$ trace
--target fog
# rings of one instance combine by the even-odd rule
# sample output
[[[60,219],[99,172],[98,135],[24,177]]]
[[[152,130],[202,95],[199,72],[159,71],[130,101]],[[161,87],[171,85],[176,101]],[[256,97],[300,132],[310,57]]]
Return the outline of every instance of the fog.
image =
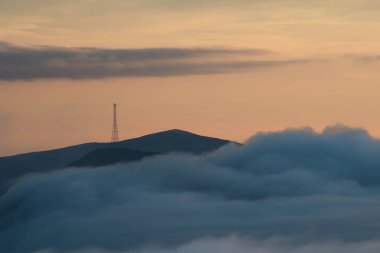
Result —
[[[94,169],[76,168],[45,174],[28,175],[10,188],[0,199],[0,252],[142,252],[146,253],[171,252],[181,253],[186,252],[298,252],[302,253],[325,252],[379,252],[380,225],[376,222],[380,217],[380,141],[373,139],[364,129],[354,129],[338,125],[317,133],[308,128],[269,133],[259,133],[242,146],[228,145],[208,155],[171,154],[148,158],[136,163],[118,164]]]

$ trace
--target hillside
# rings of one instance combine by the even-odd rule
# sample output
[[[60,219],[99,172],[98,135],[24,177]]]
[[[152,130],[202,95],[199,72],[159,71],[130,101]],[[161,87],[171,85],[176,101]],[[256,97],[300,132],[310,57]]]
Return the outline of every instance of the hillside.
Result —
[[[48,172],[53,170],[65,168],[68,165],[80,160],[87,156],[91,158],[91,161],[96,161],[96,163],[108,163],[108,161],[101,161],[100,157],[95,159],[96,154],[90,154],[96,150],[109,149],[115,151],[115,148],[157,153],[182,152],[197,154],[207,153],[217,149],[222,146],[231,142],[231,141],[215,138],[198,135],[190,132],[175,129],[151,134],[136,138],[130,139],[115,143],[87,143],[58,149],[15,155],[14,156],[0,157],[0,192],[15,180],[24,175],[34,173]],[[116,153],[113,155],[107,155],[107,159],[123,160],[122,154]]]

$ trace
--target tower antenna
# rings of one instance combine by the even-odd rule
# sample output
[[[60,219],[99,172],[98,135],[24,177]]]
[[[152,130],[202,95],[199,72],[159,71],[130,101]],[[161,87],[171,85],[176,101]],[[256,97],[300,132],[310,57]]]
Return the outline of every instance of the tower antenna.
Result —
[[[113,105],[113,121],[112,136],[111,141],[112,143],[119,142],[118,128],[117,123],[117,119],[116,106],[117,106],[115,102]]]

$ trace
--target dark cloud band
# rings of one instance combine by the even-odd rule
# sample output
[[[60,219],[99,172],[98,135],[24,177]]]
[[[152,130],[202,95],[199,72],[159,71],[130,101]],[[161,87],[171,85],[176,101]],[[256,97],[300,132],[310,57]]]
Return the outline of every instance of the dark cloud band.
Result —
[[[0,46],[0,80],[29,80],[43,78],[91,79],[114,77],[139,77],[191,75],[200,74],[212,74],[233,72],[251,69],[264,68],[301,62],[296,60],[239,60],[239,58],[248,56],[252,57],[265,55],[271,52],[267,50],[257,49],[231,49],[209,48],[158,48],[136,49],[116,49],[82,48],[33,47],[28,48],[11,45],[3,42]]]

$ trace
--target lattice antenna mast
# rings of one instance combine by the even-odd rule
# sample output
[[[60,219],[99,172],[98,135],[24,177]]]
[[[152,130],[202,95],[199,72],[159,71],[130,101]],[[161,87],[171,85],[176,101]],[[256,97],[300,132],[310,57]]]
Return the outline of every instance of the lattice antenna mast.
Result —
[[[119,142],[118,128],[117,123],[117,119],[116,104],[113,104],[113,122],[112,135],[111,142]]]

